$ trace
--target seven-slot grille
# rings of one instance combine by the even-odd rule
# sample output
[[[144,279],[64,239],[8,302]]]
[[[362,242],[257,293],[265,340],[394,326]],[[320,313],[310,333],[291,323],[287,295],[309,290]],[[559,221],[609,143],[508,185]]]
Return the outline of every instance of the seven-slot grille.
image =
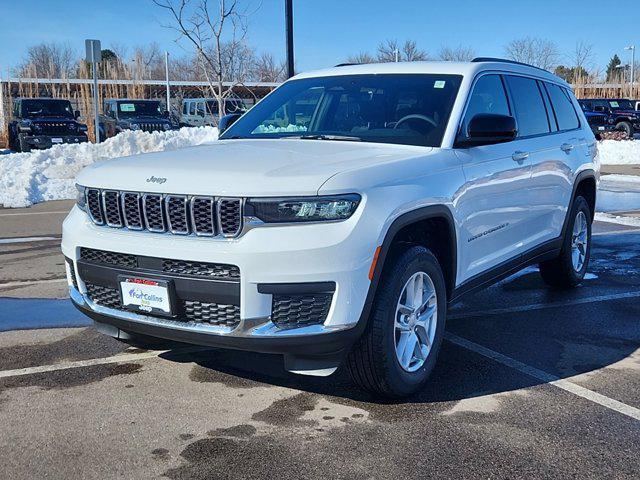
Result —
[[[142,122],[144,123],[139,123],[140,128],[142,131],[151,132],[162,130],[164,130],[164,124],[158,123],[152,123]]]
[[[72,130],[71,126],[72,124],[64,122],[41,122],[36,125],[39,125],[43,134],[52,135],[58,134],[63,135],[69,134]]]
[[[242,229],[243,201],[239,198],[220,198],[201,196],[173,195],[105,190],[90,188],[86,190],[87,210],[92,221],[98,225],[107,225],[114,228],[128,228],[134,230],[145,230],[161,233],[168,232],[181,235],[194,234],[200,236],[216,236],[235,237],[239,235]]]

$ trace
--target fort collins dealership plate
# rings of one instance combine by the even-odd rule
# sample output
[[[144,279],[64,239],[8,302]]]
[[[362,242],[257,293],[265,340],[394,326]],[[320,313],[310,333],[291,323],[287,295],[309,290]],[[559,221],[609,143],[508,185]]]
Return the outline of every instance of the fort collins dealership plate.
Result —
[[[173,316],[173,300],[172,283],[167,281],[158,280],[135,277],[119,276],[118,279],[120,286],[122,304],[124,308],[142,313],[169,316]]]

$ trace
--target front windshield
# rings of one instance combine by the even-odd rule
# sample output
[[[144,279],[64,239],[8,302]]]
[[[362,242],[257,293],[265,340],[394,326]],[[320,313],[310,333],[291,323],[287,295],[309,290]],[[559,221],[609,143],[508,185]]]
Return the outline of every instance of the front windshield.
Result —
[[[144,101],[128,101],[126,102],[118,102],[118,114],[119,118],[130,118],[144,116],[152,116],[156,117],[161,115],[160,102],[152,101],[142,102]]]
[[[287,82],[261,101],[226,131],[220,138],[272,138],[299,137],[353,140],[359,141],[427,146],[440,146],[448,120],[462,77],[457,75],[415,74],[365,74],[359,75],[317,77]]]
[[[634,106],[633,105],[629,100],[619,99],[617,100],[610,100],[609,103],[610,108],[614,110],[634,110]]]
[[[63,117],[74,118],[74,114],[70,102],[66,100],[45,100],[31,99],[22,101],[22,117]]]

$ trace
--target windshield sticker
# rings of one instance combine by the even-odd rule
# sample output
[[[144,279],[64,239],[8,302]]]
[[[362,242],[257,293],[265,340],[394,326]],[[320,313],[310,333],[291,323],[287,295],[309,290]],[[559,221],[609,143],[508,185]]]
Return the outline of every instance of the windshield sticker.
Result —
[[[434,88],[439,89],[441,89],[445,87],[445,81],[443,80],[438,80],[434,82]]]
[[[128,104],[120,104],[120,111],[125,112],[135,112],[135,105],[131,103],[126,103]]]
[[[610,103],[611,107],[616,108],[620,107],[619,106],[619,103],[616,101],[611,101]]]

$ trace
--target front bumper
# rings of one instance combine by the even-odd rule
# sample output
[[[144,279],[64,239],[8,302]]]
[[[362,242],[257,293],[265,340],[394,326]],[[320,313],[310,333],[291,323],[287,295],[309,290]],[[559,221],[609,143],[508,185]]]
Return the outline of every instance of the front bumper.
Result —
[[[87,135],[25,135],[21,137],[28,143],[31,148],[40,149],[46,149],[58,144],[74,144],[87,142],[88,140]]]
[[[357,215],[346,221],[327,224],[267,227],[252,229],[239,238],[225,239],[131,231],[93,225],[82,211],[75,207],[64,222],[62,249],[68,260],[69,280],[71,299],[78,308],[96,321],[100,331],[125,339],[128,334],[141,334],[188,343],[285,355],[285,365],[288,370],[302,372],[336,367],[365,327],[360,320],[369,287],[368,271],[375,245],[371,245],[370,256],[363,252],[359,229],[353,227],[359,220]],[[235,284],[228,282],[200,282],[199,286],[179,275],[174,280],[178,297],[200,301],[239,305],[238,325],[228,326],[157,317],[96,304],[88,293],[85,281],[113,286],[118,274],[148,276],[158,279],[171,279],[170,273],[164,276],[159,272],[129,271],[101,266],[97,268],[86,265],[81,255],[82,247],[145,257],[226,264],[238,266],[240,275]],[[292,292],[316,291],[313,286],[332,284],[332,296],[323,322],[292,328],[280,328],[272,321],[274,298],[285,286]]]

